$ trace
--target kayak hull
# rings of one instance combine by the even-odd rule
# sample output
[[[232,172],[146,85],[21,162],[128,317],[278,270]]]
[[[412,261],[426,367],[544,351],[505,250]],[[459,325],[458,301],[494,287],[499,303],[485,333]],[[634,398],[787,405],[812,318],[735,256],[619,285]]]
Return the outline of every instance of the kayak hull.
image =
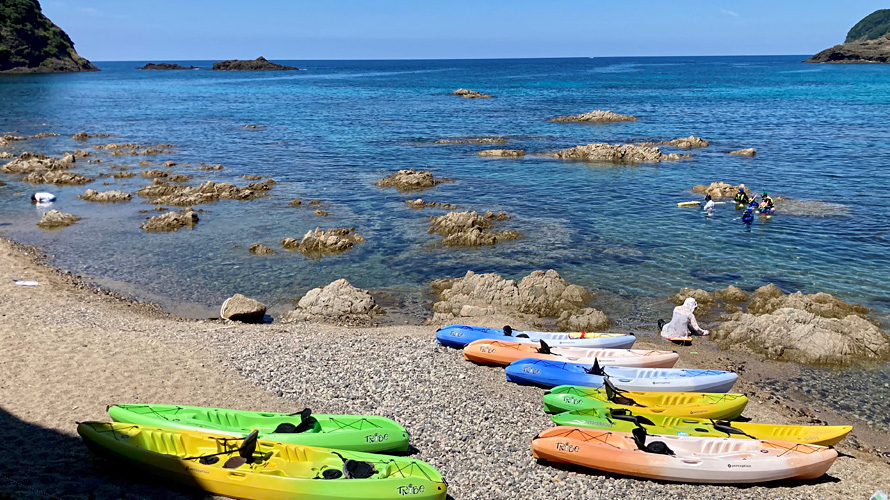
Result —
[[[667,416],[730,420],[738,418],[742,413],[748,401],[747,397],[741,394],[653,392],[622,392],[622,396],[634,401],[630,404],[614,400],[610,400],[605,390],[587,387],[569,386],[558,386],[545,393],[543,400],[544,410],[549,413],[560,413],[568,411],[602,408],[624,409],[634,412],[641,412]]]
[[[729,392],[738,378],[736,374],[731,372],[712,370],[682,369],[627,368],[614,366],[604,366],[603,370],[613,385],[620,390],[655,392],[697,392],[720,393]],[[604,377],[585,372],[592,365],[525,358],[515,361],[507,366],[505,370],[507,380],[515,383],[551,387],[562,385],[570,385],[600,388],[604,387]]]
[[[588,363],[592,365],[595,359],[602,366],[615,366],[649,368],[672,368],[680,356],[676,352],[623,349],[552,348],[552,354],[542,354],[538,352],[539,346],[514,342],[482,339],[472,342],[464,348],[464,356],[468,360],[481,364],[506,366],[519,359],[528,358],[579,363]]]
[[[749,484],[791,479],[815,479],[825,474],[837,458],[837,451],[826,447],[770,441],[664,436],[651,436],[646,442],[662,441],[674,452],[675,456],[645,452],[639,449],[630,433],[583,429],[572,427],[554,427],[543,432],[532,441],[533,456],[553,462],[574,464],[611,473],[672,482],[712,484]]]
[[[539,345],[541,339],[552,347],[606,348],[619,349],[631,348],[637,338],[632,334],[594,333],[588,332],[554,332],[512,331],[511,336],[505,335],[503,329],[480,327],[468,325],[450,325],[437,330],[436,339],[439,344],[451,347],[462,348],[473,341],[485,339],[494,340],[500,340]]]

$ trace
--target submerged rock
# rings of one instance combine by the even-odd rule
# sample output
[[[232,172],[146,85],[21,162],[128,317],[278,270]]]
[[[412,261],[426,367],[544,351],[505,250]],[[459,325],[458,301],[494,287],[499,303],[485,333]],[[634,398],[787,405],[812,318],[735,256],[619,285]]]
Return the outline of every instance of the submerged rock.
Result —
[[[432,208],[437,207],[442,208],[446,210],[454,210],[460,207],[449,203],[443,203],[432,201],[424,201],[421,197],[413,200],[405,200],[405,203],[411,208],[415,209]]]
[[[260,255],[268,255],[273,254],[276,252],[269,247],[259,243],[254,243],[249,249],[249,253]]]
[[[182,206],[189,206],[214,202],[225,199],[236,200],[251,200],[265,196],[275,182],[270,180],[263,183],[253,183],[241,188],[230,183],[215,183],[211,181],[207,181],[198,186],[183,186],[171,184],[155,177],[152,185],[141,189],[136,193],[142,197],[152,199],[151,204]]]
[[[427,189],[444,182],[448,182],[452,180],[444,177],[436,178],[431,171],[410,169],[403,169],[382,179],[375,183],[378,187],[394,187],[398,190],[403,191],[411,191]]]
[[[344,252],[353,248],[355,244],[364,242],[365,238],[355,233],[355,228],[334,228],[326,230],[317,227],[309,231],[298,241],[293,238],[283,238],[280,243],[285,249],[298,251],[308,256],[319,257],[328,254],[335,254]]]
[[[213,63],[212,70],[221,71],[273,71],[296,70],[300,68],[282,65],[268,61],[264,57],[260,56],[255,60],[227,60]]]
[[[80,132],[72,136],[73,140],[81,141],[85,141],[92,138],[103,138],[110,137],[111,134],[105,133],[88,134],[87,132]]]
[[[630,115],[624,115],[605,110],[595,110],[591,112],[575,115],[561,116],[551,119],[552,122],[577,122],[600,123],[622,122],[631,121],[636,121],[637,117]]]
[[[69,153],[64,155],[59,159],[36,153],[24,152],[13,160],[0,167],[0,171],[5,173],[16,174],[41,173],[48,171],[66,170],[74,167],[76,160],[74,156]]]
[[[316,321],[357,324],[368,324],[377,316],[384,314],[383,310],[378,306],[371,295],[365,290],[359,289],[353,286],[345,279],[339,279],[323,287],[314,288],[299,300],[295,310],[287,313],[282,318],[282,322]]]
[[[493,227],[493,221],[509,220],[510,216],[502,212],[496,214],[490,211],[480,216],[476,211],[450,212],[440,217],[430,217],[431,226],[427,232],[434,233],[444,236],[443,244],[447,246],[482,246],[495,245],[500,241],[514,240],[521,237],[521,232],[510,230],[494,232],[488,230]]]
[[[43,132],[30,136],[29,139],[39,139],[59,136],[59,134],[50,132]]]
[[[499,144],[508,143],[507,139],[500,137],[473,137],[469,138],[447,139],[436,140],[434,144],[442,145],[455,144]]]
[[[746,148],[742,149],[736,150],[730,152],[729,154],[741,156],[747,156],[752,157],[756,155],[757,151],[753,148]]]
[[[199,222],[198,215],[190,208],[182,212],[167,212],[161,215],[151,217],[141,225],[141,228],[148,232],[174,232],[184,227],[191,229]]]
[[[492,95],[486,94],[476,91],[464,88],[459,88],[450,94],[459,96],[463,98],[476,99],[492,98]]]
[[[81,218],[69,213],[63,213],[54,209],[44,213],[37,225],[39,227],[43,229],[55,229],[69,226],[77,222]]]
[[[523,150],[514,150],[498,149],[489,150],[480,151],[476,154],[484,157],[522,157],[527,153]]]
[[[266,306],[262,303],[254,299],[249,298],[241,294],[237,294],[225,300],[221,306],[220,317],[223,319],[248,323],[263,323],[266,310]]]
[[[91,202],[107,203],[122,202],[126,202],[132,200],[132,195],[119,190],[113,190],[102,192],[98,192],[89,188],[85,193],[78,195],[78,198]]]
[[[213,164],[201,163],[199,169],[198,167],[199,170],[208,171],[216,171],[224,169],[224,166],[221,164]]]
[[[658,147],[646,147],[629,144],[622,145],[618,144],[613,145],[605,143],[597,143],[593,144],[582,145],[558,151],[552,155],[557,158],[568,160],[597,161],[634,164],[639,163],[657,163],[663,161],[671,161],[685,159],[690,156],[681,156],[677,153],[663,154]]]

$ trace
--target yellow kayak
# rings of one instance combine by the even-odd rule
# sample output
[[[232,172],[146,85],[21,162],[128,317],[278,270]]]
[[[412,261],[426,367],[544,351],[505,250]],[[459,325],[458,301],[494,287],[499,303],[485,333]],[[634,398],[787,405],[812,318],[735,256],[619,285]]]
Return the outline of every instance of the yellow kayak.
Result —
[[[564,385],[549,390],[543,397],[544,409],[549,413],[557,413],[594,408],[612,408],[665,416],[731,420],[740,416],[748,401],[744,394],[655,392],[615,391],[608,387],[600,389],[587,387]]]
[[[439,472],[427,463],[408,458],[282,443],[257,439],[258,431],[254,431],[245,439],[231,435],[111,422],[85,422],[78,425],[77,431],[90,449],[134,470],[153,475],[163,480],[203,490],[212,494],[241,499],[274,500],[329,500],[337,498],[392,499],[409,497],[430,500],[445,500],[446,486]]]

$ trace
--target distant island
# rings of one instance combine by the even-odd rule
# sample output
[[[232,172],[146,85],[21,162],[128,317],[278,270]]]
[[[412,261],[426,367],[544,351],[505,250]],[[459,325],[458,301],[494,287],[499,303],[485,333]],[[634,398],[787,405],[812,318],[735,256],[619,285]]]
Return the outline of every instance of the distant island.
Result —
[[[196,66],[190,66],[186,67],[178,64],[168,63],[147,63],[147,64],[136,69],[143,70],[188,70],[201,69]]]
[[[74,50],[74,44],[67,34],[44,15],[38,0],[3,0],[0,4],[0,73],[49,73],[91,71],[100,70]]]
[[[261,56],[254,60],[229,60],[213,63],[212,70],[223,71],[272,71],[295,70],[299,70],[299,68],[277,64],[269,61]]]
[[[890,9],[881,9],[867,16],[850,29],[844,43],[825,50],[804,61],[811,63],[890,63]]]

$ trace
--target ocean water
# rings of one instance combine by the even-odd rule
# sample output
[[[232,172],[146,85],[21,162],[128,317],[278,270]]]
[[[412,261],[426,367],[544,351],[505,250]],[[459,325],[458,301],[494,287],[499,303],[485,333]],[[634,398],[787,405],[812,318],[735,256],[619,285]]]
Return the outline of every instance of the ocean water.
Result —
[[[0,77],[0,132],[58,132],[61,137],[13,143],[5,150],[56,153],[108,142],[174,143],[177,154],[147,159],[187,164],[170,170],[203,179],[247,184],[241,174],[269,175],[278,182],[267,198],[249,202],[224,201],[208,205],[197,228],[170,234],[146,234],[138,227],[152,206],[139,197],[129,204],[98,205],[75,199],[87,188],[135,191],[151,179],[100,179],[86,187],[51,187],[60,199],[54,207],[83,217],[74,227],[47,233],[34,227],[42,211],[17,194],[37,189],[0,173],[0,231],[8,237],[45,248],[60,265],[174,308],[181,301],[212,307],[236,291],[285,307],[307,290],[344,276],[358,287],[412,293],[424,290],[431,279],[464,274],[469,269],[519,278],[534,269],[555,268],[568,280],[628,297],[664,297],[685,286],[712,289],[734,284],[749,290],[772,281],[788,291],[826,291],[886,313],[890,307],[890,217],[887,190],[890,185],[890,134],[884,121],[890,112],[890,67],[878,65],[805,65],[799,56],[430,61],[289,61],[305,72],[136,71],[134,62],[100,62],[101,73]],[[402,202],[418,197],[457,204],[463,209],[504,211],[514,217],[500,226],[522,231],[524,239],[479,249],[444,248],[427,230],[427,216],[445,213],[439,209],[412,210]],[[733,205],[721,205],[710,218],[695,209],[676,209],[675,202],[700,198],[688,192],[693,185],[721,180],[788,197],[840,204],[827,214],[798,210],[743,226]],[[709,139],[710,148],[691,151],[693,160],[638,166],[617,166],[562,161],[536,155],[579,144],[671,139],[692,134]],[[313,227],[355,227],[368,241],[343,255],[316,260],[285,252],[269,257],[252,256],[246,249],[256,241],[275,248],[282,237],[298,237]],[[374,186],[377,179],[402,168],[424,168],[455,180],[421,193],[404,194]],[[548,122],[548,118],[600,108],[637,115],[637,122],[599,125]],[[504,145],[432,145],[436,139],[498,134],[510,142]],[[111,164],[135,166],[140,157],[101,157],[103,164],[79,163],[79,173],[109,173]],[[475,152],[491,147],[524,148],[530,155],[520,159],[479,158]],[[292,198],[321,199],[329,217],[317,217],[309,207],[288,207]],[[460,86],[495,94],[494,99],[470,100],[445,95]],[[80,130],[113,133],[113,138],[92,140],[84,147],[69,137]],[[756,158],[734,157],[726,152],[743,147],[757,148]],[[215,173],[196,170],[199,162],[222,163],[226,169]],[[264,125],[263,130],[244,130],[244,124]],[[207,60],[184,63],[209,67]]]

